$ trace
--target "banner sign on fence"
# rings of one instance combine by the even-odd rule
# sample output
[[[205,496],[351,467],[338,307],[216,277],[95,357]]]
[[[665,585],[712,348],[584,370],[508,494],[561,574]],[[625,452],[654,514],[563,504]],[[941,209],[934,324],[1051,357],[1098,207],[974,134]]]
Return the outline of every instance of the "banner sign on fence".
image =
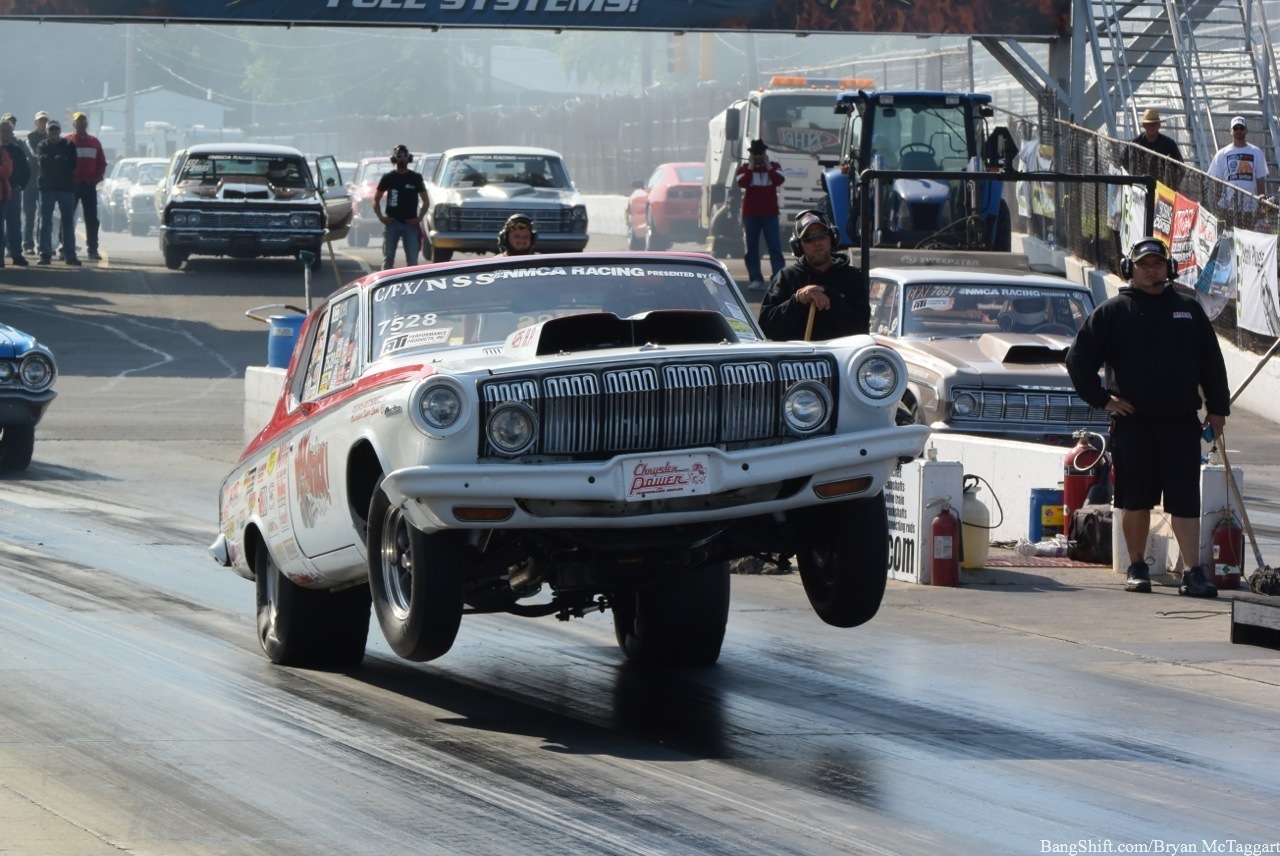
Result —
[[[438,0],[3,0],[4,18],[48,21],[190,23],[444,27],[487,27],[601,30],[823,32],[1055,37],[1070,32],[1071,0],[1028,0],[1015,4],[991,0],[717,0]]]
[[[1277,292],[1277,237],[1237,228],[1234,232],[1234,259],[1237,277],[1237,322],[1240,327],[1265,336],[1280,336],[1280,296]]]
[[[1163,240],[1167,246],[1172,246],[1172,239],[1173,217],[1175,198],[1175,191],[1170,187],[1157,181],[1154,209],[1153,235]]]
[[[1196,201],[1180,193],[1175,193],[1172,209],[1172,220],[1169,241],[1172,256],[1177,263],[1180,271],[1185,268],[1194,270],[1197,266],[1193,244],[1193,235],[1199,206]]]

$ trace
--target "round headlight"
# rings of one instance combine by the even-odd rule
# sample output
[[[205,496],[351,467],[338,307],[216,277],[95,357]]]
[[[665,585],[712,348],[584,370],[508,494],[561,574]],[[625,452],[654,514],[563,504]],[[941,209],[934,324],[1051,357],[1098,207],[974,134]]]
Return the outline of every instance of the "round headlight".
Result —
[[[15,369],[12,363],[5,361],[0,361],[0,383],[11,382],[15,375]]]
[[[31,353],[23,359],[19,370],[23,384],[33,391],[40,391],[50,386],[54,379],[55,371],[51,360],[45,355],[41,353]]]
[[[307,226],[313,227],[317,227],[321,225],[321,216],[317,213],[312,213],[307,215],[306,216],[305,221]]]
[[[289,216],[289,224],[293,227],[301,227],[304,219],[302,214],[298,213],[295,213]]]
[[[188,215],[188,223],[191,225],[198,225],[200,221],[200,216],[197,212],[193,212]]]
[[[514,456],[528,450],[534,442],[536,431],[536,415],[528,405],[518,401],[504,403],[496,408],[489,418],[487,428],[488,439],[499,453]]]
[[[787,391],[784,397],[782,410],[784,419],[791,430],[800,434],[812,433],[825,425],[829,417],[830,409],[830,392],[823,386],[815,382],[809,381],[796,384]]]
[[[419,411],[423,420],[429,427],[439,430],[444,430],[453,426],[462,414],[462,401],[458,392],[450,386],[435,385],[425,391],[419,401]]]
[[[857,369],[856,376],[858,387],[862,393],[872,399],[878,400],[885,399],[896,389],[898,382],[898,373],[894,363],[883,355],[874,355],[862,362]]]
[[[974,396],[969,393],[960,393],[955,398],[953,402],[952,409],[955,416],[964,417],[973,415],[977,410],[977,402]]]
[[[185,225],[187,221],[187,214],[180,212],[175,212],[172,216],[171,221],[173,225],[178,226]]]

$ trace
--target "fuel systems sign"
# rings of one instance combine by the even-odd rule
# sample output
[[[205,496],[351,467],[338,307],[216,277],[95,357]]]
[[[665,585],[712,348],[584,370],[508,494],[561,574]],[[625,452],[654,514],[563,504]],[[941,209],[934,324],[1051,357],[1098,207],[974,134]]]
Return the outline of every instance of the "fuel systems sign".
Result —
[[[993,0],[0,0],[0,12],[7,18],[51,21],[258,24],[284,25],[541,28],[599,30],[819,32],[977,35],[1051,38],[1069,33],[1071,0],[1028,0],[1015,4]]]

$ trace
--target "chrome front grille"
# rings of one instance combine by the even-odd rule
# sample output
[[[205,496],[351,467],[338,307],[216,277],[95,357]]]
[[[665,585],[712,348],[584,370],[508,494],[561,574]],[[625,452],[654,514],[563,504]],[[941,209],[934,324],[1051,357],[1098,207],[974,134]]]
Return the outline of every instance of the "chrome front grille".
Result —
[[[177,209],[187,213],[197,213],[201,219],[196,225],[186,224],[170,227],[176,229],[209,230],[260,231],[321,231],[320,225],[306,226],[290,226],[290,216],[298,213],[313,214],[317,213],[314,209],[302,210],[297,209],[276,211],[249,210],[201,209]]]
[[[617,367],[484,381],[480,388],[484,425],[497,404],[517,399],[535,409],[539,422],[537,441],[530,453],[585,458],[606,457],[614,454],[775,441],[788,436],[781,417],[781,396],[789,386],[804,379],[823,382],[838,401],[837,372],[829,359],[814,358],[801,360],[703,361]],[[497,454],[482,434],[479,451],[483,457]],[[836,421],[834,412],[825,433],[831,433]]]
[[[447,228],[452,231],[483,232],[495,235],[504,227],[508,218],[514,214],[522,213],[533,218],[538,233],[569,233],[573,231],[571,219],[571,208],[564,206],[557,210],[532,210],[520,208],[501,209],[493,208],[479,208],[464,205],[455,207],[451,213]],[[436,224],[441,228],[445,224]]]
[[[1108,425],[1107,411],[1091,407],[1075,394],[1064,391],[954,389],[952,399],[966,393],[974,397],[979,404],[973,416],[955,418],[956,423],[984,422],[1013,423],[1060,426],[1064,428],[1095,427]]]

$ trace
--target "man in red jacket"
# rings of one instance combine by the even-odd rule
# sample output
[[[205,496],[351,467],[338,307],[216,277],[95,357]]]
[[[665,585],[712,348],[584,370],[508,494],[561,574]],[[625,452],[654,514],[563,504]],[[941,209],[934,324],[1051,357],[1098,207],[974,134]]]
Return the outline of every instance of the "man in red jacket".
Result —
[[[73,192],[76,203],[83,208],[86,233],[87,252],[89,260],[99,260],[98,241],[100,224],[97,207],[97,186],[104,178],[107,164],[102,146],[99,140],[87,132],[88,118],[82,111],[73,115],[74,132],[66,138],[76,146],[77,158],[73,174]],[[74,246],[66,251],[68,256],[74,256]]]
[[[744,261],[750,281],[749,290],[762,292],[766,287],[762,274],[759,251],[759,241],[762,231],[770,254],[771,273],[775,277],[784,267],[779,228],[779,208],[777,187],[785,182],[780,163],[768,161],[766,144],[760,138],[752,141],[748,149],[750,156],[749,161],[739,166],[736,172],[737,184],[743,189],[742,204],[742,219],[745,243]]]

